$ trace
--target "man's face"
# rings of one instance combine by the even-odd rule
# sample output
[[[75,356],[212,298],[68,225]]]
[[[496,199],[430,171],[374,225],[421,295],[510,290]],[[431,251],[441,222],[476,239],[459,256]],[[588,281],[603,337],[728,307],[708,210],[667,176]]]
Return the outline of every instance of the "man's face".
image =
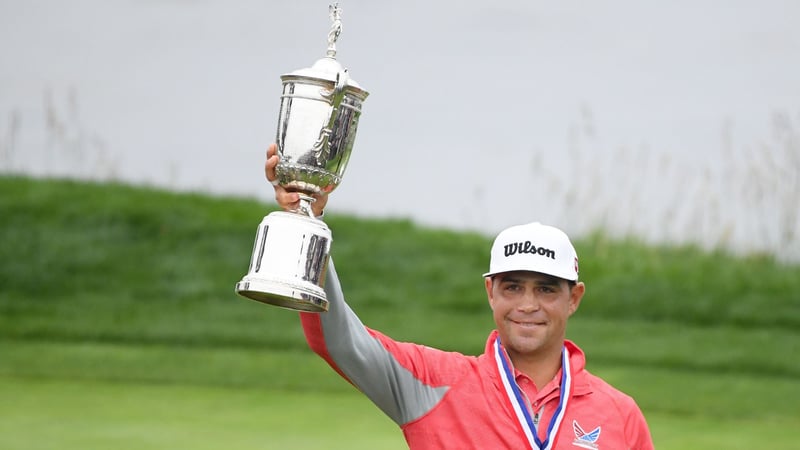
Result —
[[[531,357],[559,353],[565,336],[567,319],[577,310],[586,287],[580,282],[573,287],[565,280],[535,272],[517,271],[498,274],[493,277],[487,277],[485,282],[488,298],[501,341],[512,359]]]

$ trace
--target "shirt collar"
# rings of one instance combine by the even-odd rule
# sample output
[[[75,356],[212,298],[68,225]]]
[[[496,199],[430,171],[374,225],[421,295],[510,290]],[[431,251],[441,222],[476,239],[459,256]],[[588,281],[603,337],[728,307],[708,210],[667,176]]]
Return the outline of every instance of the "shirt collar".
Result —
[[[573,380],[573,385],[572,389],[573,395],[584,395],[592,392],[591,385],[585,369],[585,354],[575,343],[569,340],[565,340],[565,345],[569,351]],[[549,395],[553,392],[558,392],[561,380],[561,370],[560,368],[555,377],[543,387],[538,387],[540,394]],[[493,344],[495,339],[498,334],[497,330],[493,330],[488,337],[485,350],[485,356],[492,358]],[[515,369],[515,379],[519,380],[520,376],[528,377]],[[501,382],[497,377],[496,382]],[[536,396],[541,398],[541,395]]]

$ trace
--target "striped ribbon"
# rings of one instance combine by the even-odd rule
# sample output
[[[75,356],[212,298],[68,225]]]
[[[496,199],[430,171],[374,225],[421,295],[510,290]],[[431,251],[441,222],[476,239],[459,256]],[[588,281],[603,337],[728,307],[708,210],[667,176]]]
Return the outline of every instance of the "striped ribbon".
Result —
[[[565,346],[562,351],[562,374],[558,406],[548,426],[545,441],[540,440],[531,416],[530,411],[524,396],[515,379],[512,365],[502,346],[499,336],[495,339],[495,358],[505,390],[530,445],[533,450],[552,450],[559,429],[566,412],[568,401],[570,397],[572,385],[572,379],[569,362],[569,355]]]

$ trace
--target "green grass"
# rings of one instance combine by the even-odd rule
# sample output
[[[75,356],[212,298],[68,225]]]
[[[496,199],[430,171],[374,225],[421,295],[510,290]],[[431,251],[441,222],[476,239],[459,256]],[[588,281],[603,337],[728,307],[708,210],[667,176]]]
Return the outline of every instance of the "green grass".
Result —
[[[392,423],[382,415],[362,396],[354,392],[317,394],[271,389],[231,389],[222,387],[172,384],[150,384],[54,379],[6,378],[0,385],[0,397],[14,408],[0,408],[3,419],[0,423],[0,448],[48,450],[70,448],[79,449],[152,450],[173,449],[350,449],[402,449],[403,442]],[[348,413],[339,415],[329,404]]]
[[[402,436],[386,418],[306,348],[296,314],[237,297],[232,287],[246,272],[257,224],[273,207],[248,199],[172,193],[147,188],[4,176],[0,184],[0,449],[145,449],[154,448],[305,449],[404,448]],[[588,352],[588,368],[635,397],[646,414],[658,449],[762,449],[766,440],[773,449],[797,448],[790,430],[800,428],[800,386],[800,331],[800,265],[782,265],[763,255],[744,258],[689,247],[647,246],[634,240],[614,241],[599,233],[576,242],[588,293],[567,334]],[[325,217],[334,234],[333,254],[349,302],[367,324],[394,337],[472,354],[481,352],[492,325],[480,275],[486,267],[490,236],[419,227],[407,220],[366,220],[327,212]]]

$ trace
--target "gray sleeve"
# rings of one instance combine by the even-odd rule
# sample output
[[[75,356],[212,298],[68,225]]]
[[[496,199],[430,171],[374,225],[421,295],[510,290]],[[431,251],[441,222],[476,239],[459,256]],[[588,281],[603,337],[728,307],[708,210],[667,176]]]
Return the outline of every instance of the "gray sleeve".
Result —
[[[426,385],[416,378],[414,374],[400,364],[392,353],[375,337],[369,332],[345,301],[338,277],[331,258],[329,265],[324,287],[328,299],[330,303],[328,312],[320,314],[323,335],[328,354],[339,370],[360,390],[397,424],[401,425],[421,417],[437,404],[447,392],[448,386],[433,387]]]

